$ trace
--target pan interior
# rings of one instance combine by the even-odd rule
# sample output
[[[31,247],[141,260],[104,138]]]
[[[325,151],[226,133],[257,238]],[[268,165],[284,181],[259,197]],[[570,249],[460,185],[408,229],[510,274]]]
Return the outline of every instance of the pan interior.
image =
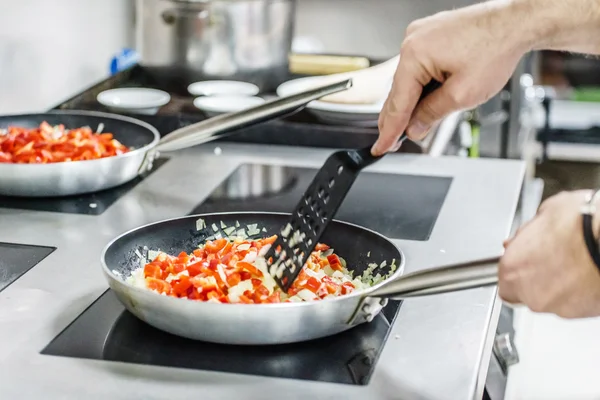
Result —
[[[155,137],[152,131],[145,126],[126,119],[119,119],[84,113],[64,113],[49,113],[6,116],[0,117],[0,129],[5,129],[11,126],[16,126],[28,128],[37,128],[44,120],[51,125],[56,125],[63,124],[66,128],[71,129],[88,126],[95,132],[102,123],[104,126],[102,132],[107,133],[112,133],[116,139],[126,146],[135,148],[137,149],[148,145],[154,141]]]
[[[146,258],[148,250],[162,251],[174,255],[184,251],[189,253],[206,241],[207,237],[213,236],[215,226],[220,232],[221,223],[228,227],[240,225],[239,229],[244,228],[248,231],[248,225],[257,224],[257,228],[261,230],[260,234],[255,234],[253,238],[265,237],[277,234],[284,223],[288,222],[289,214],[257,213],[226,213],[187,217],[164,221],[145,226],[123,235],[110,244],[104,255],[104,260],[109,271],[116,271],[123,277],[129,276],[132,271],[140,267],[140,253]],[[395,260],[395,265],[400,265],[402,254],[393,243],[377,233],[354,225],[333,221],[324,233],[321,242],[331,246],[338,255],[346,260],[347,268],[354,272],[355,277],[362,274],[369,264],[375,263],[380,264],[385,260],[387,265],[377,271],[384,275],[389,274],[391,262]],[[197,222],[201,218],[206,225],[205,229],[197,230]]]

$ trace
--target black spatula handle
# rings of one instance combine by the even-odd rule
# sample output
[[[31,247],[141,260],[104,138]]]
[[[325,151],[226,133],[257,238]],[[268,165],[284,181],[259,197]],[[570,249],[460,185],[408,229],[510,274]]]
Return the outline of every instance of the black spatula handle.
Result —
[[[372,156],[371,151],[372,146],[355,151],[360,159],[360,167],[363,168],[370,165],[378,160],[384,156]],[[422,92],[420,96],[419,101],[420,102],[426,97],[439,88],[442,84],[436,80],[432,80],[422,88]],[[398,140],[398,143],[403,143],[407,139],[407,135],[404,131]]]

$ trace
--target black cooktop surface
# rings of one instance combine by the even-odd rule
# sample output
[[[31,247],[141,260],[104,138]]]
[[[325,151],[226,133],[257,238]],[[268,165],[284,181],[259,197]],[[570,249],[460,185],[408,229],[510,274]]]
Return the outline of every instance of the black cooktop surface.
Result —
[[[0,292],[7,287],[32,268],[54,251],[55,247],[38,246],[0,242]]]
[[[214,344],[181,338],[151,327],[125,310],[112,291],[108,290],[45,348],[42,354],[160,366],[296,379],[360,385],[367,385],[399,307],[399,302],[392,301],[373,322],[359,326],[349,331],[327,338],[284,346],[237,346]]]
[[[375,173],[360,173],[334,219],[354,223],[376,231],[388,237],[398,239],[424,241],[428,240],[432,231],[451,184],[453,178]],[[196,214],[233,211],[257,211],[292,212],[306,189],[316,174],[316,169],[246,164],[241,166],[224,182],[218,187],[208,199],[193,210]],[[282,187],[279,191],[272,189],[277,186]]]
[[[0,208],[7,208],[54,212],[74,214],[99,215],[106,211],[110,206],[136,186],[151,174],[167,162],[169,158],[160,158],[154,161],[152,170],[144,174],[139,176],[133,180],[118,187],[94,193],[73,196],[42,198],[14,197],[0,196]]]

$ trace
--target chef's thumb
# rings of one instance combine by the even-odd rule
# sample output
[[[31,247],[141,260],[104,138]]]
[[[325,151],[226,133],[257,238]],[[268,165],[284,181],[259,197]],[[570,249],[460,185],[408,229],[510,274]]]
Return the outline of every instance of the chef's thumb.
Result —
[[[453,84],[452,78],[442,84],[443,85],[418,103],[412,115],[406,131],[408,137],[413,140],[420,140],[424,138],[435,123],[451,113],[461,108],[456,101],[456,95],[452,90],[457,86]]]

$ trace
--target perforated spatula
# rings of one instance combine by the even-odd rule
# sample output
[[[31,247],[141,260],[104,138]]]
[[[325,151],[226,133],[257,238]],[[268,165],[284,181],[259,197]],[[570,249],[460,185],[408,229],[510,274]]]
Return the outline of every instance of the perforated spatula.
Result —
[[[276,240],[265,256],[270,273],[281,288],[286,292],[299,274],[307,258],[313,251],[330,221],[331,221],[347,195],[360,171],[384,156],[371,156],[371,147],[358,150],[347,150],[335,152],[328,158],[311,183],[293,212],[289,221],[282,229]],[[422,90],[421,100],[439,87],[439,82],[432,81]],[[398,141],[402,142],[407,138],[404,133]]]

